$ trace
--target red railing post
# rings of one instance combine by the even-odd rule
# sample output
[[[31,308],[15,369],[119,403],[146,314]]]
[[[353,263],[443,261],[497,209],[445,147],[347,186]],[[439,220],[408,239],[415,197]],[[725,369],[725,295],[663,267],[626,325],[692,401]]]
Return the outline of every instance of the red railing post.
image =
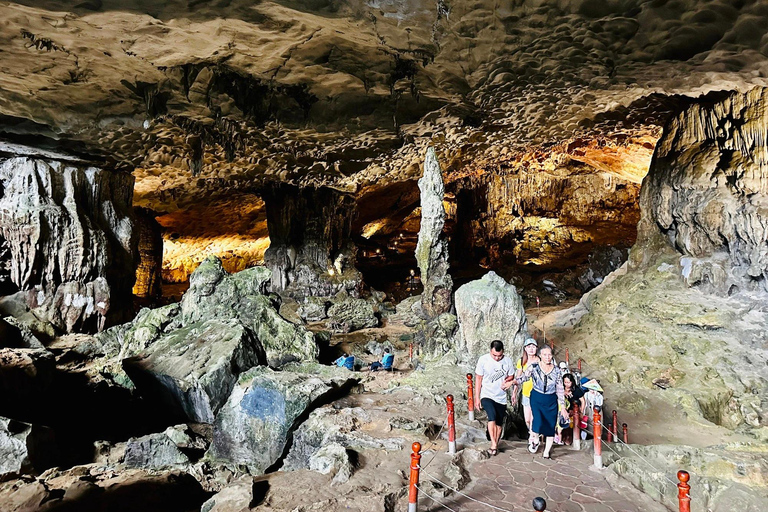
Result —
[[[623,440],[625,444],[628,444],[628,427],[627,423],[623,423],[622,425],[623,431]]]
[[[580,445],[581,438],[580,423],[581,418],[579,402],[576,399],[574,406],[574,413],[573,423],[574,421],[573,430],[573,448],[576,450],[580,450],[581,446]]]
[[[554,355],[554,347],[555,345],[554,338],[551,338],[550,341],[550,347]],[[545,341],[546,343],[546,339],[545,337]]]
[[[582,368],[582,359],[580,358],[578,358],[577,363],[577,367],[579,374],[581,374]]]
[[[570,367],[569,362],[569,350],[570,349],[566,348],[565,353],[565,358],[566,366]]]
[[[408,512],[417,512],[418,490],[419,476],[421,453],[420,455],[421,444],[417,442],[412,444],[411,464],[410,468],[409,485],[409,493]]]
[[[688,472],[680,470],[677,474],[678,480],[681,482],[677,484],[679,493],[678,491],[679,508],[680,512],[690,512],[690,504],[691,500],[690,493],[690,486],[688,483],[690,476]]]
[[[618,434],[618,428],[617,411],[613,409],[612,414],[612,426],[611,431],[609,437],[609,442],[618,442],[619,439]]]
[[[468,393],[468,398],[469,420],[474,422],[474,397],[473,374],[469,373],[465,376],[467,377]]]
[[[601,439],[602,433],[601,416],[598,408],[595,408],[594,412],[593,421],[594,452],[594,465],[599,469],[603,468],[602,459],[602,448]]]
[[[447,395],[448,431],[448,453],[452,455],[456,453],[455,432],[454,404],[453,402],[454,397],[451,395]]]

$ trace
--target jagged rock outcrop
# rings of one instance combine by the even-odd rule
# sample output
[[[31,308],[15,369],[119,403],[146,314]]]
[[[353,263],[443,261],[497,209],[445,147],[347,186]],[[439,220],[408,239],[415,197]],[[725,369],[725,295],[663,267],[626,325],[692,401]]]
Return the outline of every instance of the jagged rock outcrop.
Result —
[[[462,360],[471,364],[481,355],[488,352],[491,340],[500,339],[505,345],[505,351],[512,358],[521,353],[522,345],[527,334],[527,323],[522,298],[517,292],[515,286],[507,282],[495,273],[491,271],[480,279],[461,286],[455,293],[456,310],[458,321],[458,332],[456,338],[456,351]]]
[[[198,509],[208,495],[192,476],[182,471],[151,471],[133,469],[117,472],[112,468],[94,464],[64,469],[51,469],[33,480],[18,480],[0,489],[0,499],[4,512],[16,512],[56,510],[140,510],[144,512],[184,512]]]
[[[218,414],[214,424],[213,441],[207,455],[212,460],[226,465],[246,467],[252,475],[262,474],[280,458],[296,420],[315,402],[326,393],[353,380],[353,376],[346,370],[326,367],[327,378],[316,374],[302,372],[300,367],[290,371],[277,372],[265,367],[258,367],[243,373],[228,400]]]
[[[180,450],[175,442],[165,433],[156,433],[129,440],[125,448],[124,463],[127,468],[154,470],[164,470],[178,468],[185,468],[190,462],[189,458]]]
[[[449,274],[448,245],[443,229],[445,224],[445,212],[443,204],[444,190],[442,172],[433,147],[427,150],[423,168],[424,172],[418,183],[421,191],[421,224],[416,251],[416,259],[421,272],[421,280],[424,288],[421,299],[423,309],[430,318],[435,318],[444,313],[450,312],[452,305],[451,297],[452,287],[452,280]]]
[[[328,310],[328,316],[330,320],[331,329],[338,332],[350,332],[365,328],[376,327],[379,325],[379,319],[375,316],[373,305],[367,300],[350,297],[334,302]]]
[[[660,234],[682,255],[681,264],[686,283],[723,295],[747,291],[768,292],[768,216],[765,205],[768,201],[768,154],[764,149],[768,135],[768,118],[764,115],[768,100],[768,89],[757,88],[745,94],[733,93],[722,99],[698,102],[671,120],[658,144],[650,171],[643,184],[641,196],[642,220],[639,226],[639,238],[650,240]]]
[[[144,308],[131,323],[118,326],[98,335],[106,354],[118,360],[143,353],[146,357],[156,352],[156,358],[162,358],[162,352],[151,347],[160,341],[181,348],[206,332],[221,339],[240,340],[259,354],[264,351],[268,365],[278,367],[288,362],[316,360],[319,350],[311,332],[280,317],[272,300],[264,294],[270,278],[270,270],[264,267],[254,267],[232,275],[226,274],[218,257],[208,257],[190,277],[190,287],[179,304],[173,304],[152,310]],[[228,328],[218,334],[212,326],[217,323]],[[262,355],[257,355],[255,359],[261,361]],[[200,360],[201,365],[206,366],[207,362]],[[251,363],[254,356],[247,356]]]
[[[244,475],[230,483],[219,492],[204,503],[199,511],[204,512],[248,512],[253,509],[250,507],[258,503],[254,503],[256,496],[254,478],[248,475]]]
[[[236,319],[221,320],[213,319],[190,324],[163,336],[138,355],[123,360],[123,368],[141,393],[156,400],[160,399],[170,408],[194,422],[212,423],[217,412],[228,398],[240,374],[248,369],[266,362],[265,352],[255,334]]]
[[[55,465],[60,459],[59,451],[53,432],[47,428],[15,421],[11,419],[0,417],[0,480],[4,480],[11,476],[17,475],[38,473]]]
[[[357,407],[353,408],[336,409],[332,407],[322,407],[312,412],[309,417],[294,433],[291,448],[284,461],[281,471],[293,471],[301,469],[310,469],[325,474],[334,473],[334,481],[341,483],[350,477],[352,471],[346,449],[363,450],[369,449],[394,451],[402,449],[405,444],[404,438],[394,437],[384,439],[373,437],[362,430],[363,426],[372,422],[371,415],[365,409]]]
[[[6,319],[0,318],[0,348],[22,348],[43,349],[44,347],[41,342],[37,339],[28,327],[11,316]]]
[[[61,331],[95,331],[125,318],[131,303],[136,245],[131,207],[134,179],[130,173],[109,171],[80,161],[54,157],[43,158],[32,155],[10,157],[0,154],[0,236],[7,242],[11,280],[19,290],[24,291],[27,305],[37,317],[50,323]]]
[[[298,299],[310,296],[331,296],[341,291],[345,291],[354,297],[358,295],[362,277],[355,267],[355,250],[351,240],[351,225],[354,214],[354,197],[326,188],[301,188],[285,185],[279,185],[267,189],[264,196],[271,244],[264,257],[265,263],[272,271],[271,289]]]
[[[138,263],[136,271],[136,281],[133,288],[133,292],[137,297],[153,299],[159,297],[162,291],[163,240],[162,235],[162,230],[151,211],[137,207],[134,211],[136,219],[135,223],[138,239]]]

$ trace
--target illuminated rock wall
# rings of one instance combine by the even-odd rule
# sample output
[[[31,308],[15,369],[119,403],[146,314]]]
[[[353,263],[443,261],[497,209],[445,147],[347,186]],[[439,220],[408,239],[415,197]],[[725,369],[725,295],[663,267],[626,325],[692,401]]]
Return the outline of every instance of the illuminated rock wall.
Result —
[[[27,305],[38,318],[48,322],[61,331],[100,330],[107,324],[121,319],[130,308],[136,246],[134,234],[131,203],[134,180],[130,173],[118,173],[76,162],[29,156],[10,156],[0,159],[0,182],[3,186],[0,201],[0,234],[8,243],[7,262],[14,285],[22,291]]]

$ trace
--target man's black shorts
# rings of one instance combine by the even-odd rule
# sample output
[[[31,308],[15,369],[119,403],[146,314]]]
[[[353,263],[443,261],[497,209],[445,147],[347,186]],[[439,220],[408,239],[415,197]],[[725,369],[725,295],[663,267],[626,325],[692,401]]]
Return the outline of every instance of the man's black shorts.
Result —
[[[503,423],[506,413],[506,404],[500,404],[488,398],[482,398],[481,403],[482,409],[486,412],[489,422],[494,422],[498,425]]]

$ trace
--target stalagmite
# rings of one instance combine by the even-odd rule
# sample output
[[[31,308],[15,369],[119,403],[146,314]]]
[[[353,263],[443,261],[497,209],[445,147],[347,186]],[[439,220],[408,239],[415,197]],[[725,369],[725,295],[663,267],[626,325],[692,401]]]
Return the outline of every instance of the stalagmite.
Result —
[[[441,169],[435,153],[434,148],[430,147],[427,152],[423,168],[424,172],[418,183],[421,191],[421,203],[422,213],[416,255],[418,265],[421,271],[421,277],[424,288],[421,301],[424,310],[430,318],[435,318],[444,313],[450,312],[452,305],[451,292],[453,283],[449,274],[448,245],[443,230],[445,222],[445,211],[443,206],[444,188]]]

